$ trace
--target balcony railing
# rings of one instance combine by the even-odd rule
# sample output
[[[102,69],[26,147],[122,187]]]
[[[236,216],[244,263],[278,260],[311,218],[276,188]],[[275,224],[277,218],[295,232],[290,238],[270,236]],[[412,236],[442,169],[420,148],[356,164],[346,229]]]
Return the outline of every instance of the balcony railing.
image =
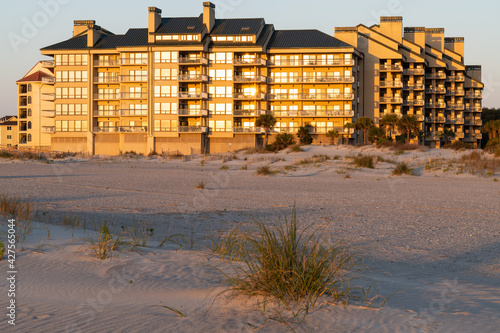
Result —
[[[117,60],[98,60],[94,61],[94,66],[97,67],[118,67],[120,64],[121,63]]]
[[[183,74],[178,76],[178,81],[183,82],[207,82],[209,78],[208,77],[207,75],[197,74]]]
[[[472,126],[482,126],[482,121],[480,120],[465,120],[465,125]]]
[[[347,132],[347,130],[342,127],[327,128],[319,127],[321,128],[315,127],[307,127],[307,130],[308,128],[310,134],[327,134],[329,131],[334,130],[338,131],[340,135],[341,134],[346,134]]]
[[[465,111],[470,112],[482,112],[482,107],[478,106],[467,106],[465,110]]]
[[[208,116],[208,110],[202,109],[180,109],[178,110],[178,114],[179,116],[196,117],[204,117]]]
[[[53,118],[57,115],[56,114],[55,110],[44,110],[41,112],[41,116],[44,117],[49,118]]]
[[[465,77],[462,75],[454,75],[450,76],[447,76],[446,79],[447,82],[461,82],[465,81]]]
[[[446,103],[442,102],[429,102],[425,104],[425,107],[430,108],[446,108]]]
[[[42,66],[46,68],[54,68],[55,66],[55,61],[41,61]]]
[[[137,126],[122,126],[118,127],[95,127],[94,130],[95,133],[143,133],[147,132],[147,127]]]
[[[463,96],[465,93],[465,91],[463,90],[447,90],[446,93],[447,96]]]
[[[244,75],[236,75],[233,77],[233,81],[236,82],[246,82],[244,83],[251,82],[256,82],[265,83],[267,79],[266,78],[266,77],[259,75],[246,76]]]
[[[270,61],[269,64],[271,66],[354,66],[354,59],[331,59],[329,60],[278,60]]]
[[[266,111],[264,110],[234,110],[233,113],[234,116],[244,116],[257,117],[261,115],[266,114]]]
[[[386,97],[380,97],[380,103],[389,104],[399,104],[403,102],[403,100],[402,98]]]
[[[380,65],[380,71],[398,71],[398,72],[403,70],[402,66],[398,64],[396,64],[388,65],[390,64]]]
[[[444,94],[446,93],[446,89],[443,87],[438,87],[436,88],[432,88],[426,89],[426,93],[429,94]]]
[[[409,69],[404,69],[403,73],[406,75],[423,75],[425,74],[425,70],[424,69],[412,68],[413,69],[407,68]]]
[[[56,131],[56,130],[55,126],[42,126],[41,131],[42,129],[42,133],[55,133]]]
[[[148,110],[138,109],[124,109],[120,110],[120,115],[123,116],[147,116],[148,114]]]
[[[440,135],[438,134],[427,134],[425,138],[426,140],[431,141],[440,141],[441,139]]]
[[[41,99],[44,101],[55,101],[56,96],[55,94],[51,94],[45,93],[41,95]]]
[[[401,88],[403,87],[403,83],[400,81],[380,81],[379,85],[380,87],[391,88]]]
[[[118,83],[119,81],[119,77],[117,76],[108,76],[104,77],[95,77],[94,79],[94,83]]]
[[[425,88],[426,87],[422,84],[408,84],[404,86],[403,89],[408,90],[424,90]]]
[[[19,131],[23,132],[26,131],[27,131],[27,125],[25,124],[21,124],[23,125],[19,125]]]
[[[356,79],[353,77],[309,77],[290,77],[268,78],[268,83],[276,83],[280,84],[285,83],[353,83]]]
[[[455,124],[459,125],[463,125],[465,122],[466,121],[462,118],[455,118],[454,120]]]
[[[120,131],[120,127],[95,127],[94,130],[95,133],[119,133]]]
[[[448,104],[446,108],[450,110],[464,110],[465,107],[464,104]]]
[[[404,101],[403,105],[408,106],[423,106],[425,105],[425,101],[420,99],[414,99],[412,100],[408,100]]]
[[[147,99],[148,95],[148,93],[144,92],[123,92],[125,93],[116,94],[119,95],[119,98],[124,99]]]
[[[439,80],[446,79],[446,74],[444,73],[433,73],[431,74],[426,74],[426,78],[429,79],[435,79]]]
[[[54,84],[56,81],[54,77],[44,77],[41,79],[42,83],[49,84]]]
[[[118,60],[121,65],[147,65],[148,63],[148,59],[144,58],[137,59],[127,58],[122,58]]]
[[[94,94],[94,99],[97,100],[115,100],[120,99],[120,94],[116,93],[106,93],[102,94]]]
[[[446,122],[446,118],[442,117],[427,117],[426,120],[427,123],[444,123]]]
[[[147,82],[148,80],[148,76],[146,75],[120,75],[119,79],[121,83],[122,82]]]
[[[194,64],[203,65],[208,65],[208,59],[203,57],[179,57],[178,59],[178,63],[181,64],[189,64],[196,65]]]
[[[466,135],[462,132],[455,132],[455,138],[458,139],[463,139],[465,136]]]
[[[233,60],[233,64],[236,66],[249,66],[247,65],[255,66],[265,66],[267,61],[261,58],[254,58],[250,59],[242,58],[234,58]]]
[[[179,92],[178,97],[180,99],[208,99],[208,93],[204,92]]]
[[[266,99],[266,94],[262,93],[257,93],[253,95],[252,94],[240,93],[234,93],[233,96],[234,99],[249,100],[261,100]]]
[[[468,93],[464,96],[467,98],[472,99],[482,99],[482,94],[480,93]]]
[[[264,128],[258,127],[233,127],[233,133],[256,133],[258,134],[263,133],[265,132]]]
[[[350,110],[301,110],[299,111],[272,111],[272,114],[276,117],[343,117],[352,118],[354,115],[354,111]]]
[[[466,142],[470,143],[474,143],[477,142],[477,137],[475,135],[471,134],[466,134],[464,137],[463,141]]]
[[[120,116],[121,112],[120,110],[94,110],[94,111],[93,115],[97,117],[116,117]]]
[[[300,99],[319,100],[353,100],[354,98],[354,94],[335,94],[337,93],[331,94],[318,93],[316,94],[300,94]]]
[[[179,127],[178,128],[178,132],[181,133],[206,133],[208,132],[208,128],[207,127],[195,126],[181,126]]]

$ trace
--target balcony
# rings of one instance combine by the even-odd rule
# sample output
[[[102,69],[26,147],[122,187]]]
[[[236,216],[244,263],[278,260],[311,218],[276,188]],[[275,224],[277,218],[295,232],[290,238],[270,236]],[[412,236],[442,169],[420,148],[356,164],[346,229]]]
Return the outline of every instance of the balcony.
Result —
[[[94,110],[94,114],[93,112],[94,117],[119,117],[121,113],[121,111],[119,110]]]
[[[27,131],[27,123],[23,122],[25,123],[20,123],[19,126],[19,131],[23,132]]]
[[[464,139],[465,135],[463,132],[455,132],[455,138],[458,139]]]
[[[237,83],[264,83],[267,81],[266,77],[259,75],[253,75],[249,76],[243,75],[236,75],[233,77],[233,81]]]
[[[178,97],[180,99],[208,99],[208,93],[204,92],[179,92]]]
[[[147,127],[143,126],[121,126],[119,129],[121,133],[146,133],[147,131]]]
[[[444,73],[434,73],[430,74],[426,74],[426,79],[437,80],[442,80],[446,79],[446,74]]]
[[[442,102],[429,102],[425,104],[426,109],[427,108],[446,108],[446,103]]]
[[[257,117],[263,115],[267,113],[265,110],[234,110],[233,113],[234,116]]]
[[[335,130],[339,132],[339,134],[347,134],[347,130],[342,127],[327,128],[319,127],[321,128],[313,127],[307,127],[307,130],[308,128],[310,134],[326,134],[331,130]]]
[[[442,124],[446,123],[446,118],[442,117],[427,117],[426,120],[427,123],[442,123]]]
[[[482,99],[482,93],[467,93],[465,96],[465,98],[472,99]]]
[[[45,93],[41,95],[41,99],[44,101],[55,101],[56,95],[54,94],[49,94]]]
[[[144,92],[123,92],[125,93],[116,94],[119,95],[119,98],[124,99],[147,99],[148,97],[148,93]]]
[[[19,113],[19,119],[27,119],[27,112],[25,111],[23,111]]]
[[[482,112],[482,107],[478,106],[467,106],[465,110],[465,111],[470,112],[480,112],[478,113]]]
[[[316,94],[301,94],[300,93],[299,98],[305,100],[354,100],[354,94],[330,94],[318,93]]]
[[[464,110],[465,107],[464,104],[448,104],[446,108],[450,110]]]
[[[118,133],[120,132],[120,128],[118,127],[95,127],[94,129],[94,133]]]
[[[482,126],[482,120],[465,120],[465,125],[470,126]]]
[[[22,98],[21,98],[19,102],[19,106],[23,107],[24,105],[24,107],[28,105],[27,101],[28,103],[28,101],[26,97]]]
[[[275,60],[269,62],[269,66],[287,67],[300,66],[354,66],[354,59],[341,59],[319,60],[300,60]]]
[[[42,126],[41,128],[41,132],[44,133],[55,133],[56,131],[56,130],[55,126]]]
[[[178,128],[178,132],[181,133],[206,133],[208,132],[208,128],[207,127],[197,126],[181,126],[179,127]]]
[[[119,61],[120,65],[147,65],[148,63],[148,59],[144,58],[137,59],[127,58],[120,58]]]
[[[56,81],[54,77],[43,77],[41,80],[42,83],[47,84],[55,84]]]
[[[128,116],[133,117],[144,117],[148,115],[148,110],[140,109],[123,109],[119,111],[119,113],[120,115],[126,117]]]
[[[387,104],[400,104],[404,101],[403,100],[402,98],[388,97],[380,97],[380,103]]]
[[[41,112],[41,116],[47,118],[53,118],[57,115],[56,114],[55,110],[44,110]]]
[[[464,138],[463,141],[467,143],[476,143],[477,141],[477,137],[475,135],[471,134],[467,134],[463,136],[465,137]]]
[[[444,94],[446,93],[446,89],[443,87],[439,87],[435,88],[430,88],[426,89],[426,94]]]
[[[178,76],[178,81],[181,82],[208,82],[209,78],[207,75],[197,74],[183,74]]]
[[[454,75],[446,77],[446,81],[449,82],[463,82],[465,81],[465,77],[462,75]]]
[[[203,57],[179,57],[178,59],[178,63],[182,65],[184,64],[189,65],[208,65],[209,63],[208,59]]]
[[[300,81],[297,82],[310,83],[354,83],[356,78],[348,76],[350,77],[308,77],[296,78]]]
[[[462,118],[456,118],[454,121],[455,124],[458,125],[463,125],[465,122],[466,121]]]
[[[422,84],[408,84],[403,87],[404,90],[424,90],[425,88],[426,87]]]
[[[241,133],[256,134],[260,134],[265,132],[264,128],[258,127],[233,127],[233,133]]]
[[[379,86],[382,88],[403,88],[403,83],[400,81],[380,81]]]
[[[180,109],[178,110],[178,114],[179,116],[190,117],[207,117],[208,115],[208,110],[202,109]]]
[[[146,75],[120,75],[119,80],[121,82],[147,82],[148,80],[148,76]]]
[[[416,118],[417,120],[418,121],[423,122],[425,118],[423,114],[408,114],[408,116],[412,116]]]
[[[425,138],[428,141],[440,141],[441,139],[440,135],[439,134],[435,134],[431,133],[433,134],[427,134]]]
[[[46,68],[54,68],[55,66],[55,61],[41,61],[42,66]]]
[[[343,117],[352,118],[354,115],[354,111],[348,110],[302,110],[300,111],[274,111],[272,112],[275,117]]]
[[[119,81],[119,77],[117,76],[108,76],[104,77],[94,77],[94,84],[103,83],[118,83]]]
[[[446,92],[446,96],[461,96],[465,95],[465,91],[463,90],[447,90]]]
[[[266,66],[266,60],[265,60],[261,58],[253,58],[249,59],[245,58],[234,58],[233,61],[233,65],[236,66]]]
[[[120,65],[120,64],[119,60],[97,60],[95,61],[94,62],[94,67],[119,67]]]
[[[116,100],[120,99],[120,94],[116,93],[105,93],[103,94],[94,94],[94,100]]]
[[[235,100],[262,100],[266,99],[266,94],[262,93],[251,94],[243,93],[235,93],[234,92],[233,97]]]
[[[414,99],[412,100],[407,100],[403,102],[403,105],[406,106],[423,106],[425,105],[425,101],[421,99]]]
[[[423,69],[414,68],[410,68],[408,69],[404,69],[403,72],[404,75],[423,75],[425,74],[425,70]]]
[[[401,65],[399,64],[386,64],[380,66],[380,71],[383,72],[393,72],[391,71],[401,72],[403,69]]]

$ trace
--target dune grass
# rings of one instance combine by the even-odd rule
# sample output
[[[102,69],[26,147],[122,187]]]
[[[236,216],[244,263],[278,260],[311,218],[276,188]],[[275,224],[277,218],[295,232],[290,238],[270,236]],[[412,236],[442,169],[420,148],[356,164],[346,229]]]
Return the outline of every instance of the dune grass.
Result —
[[[0,215],[2,219],[9,218],[13,218],[19,220],[26,220],[31,218],[33,210],[33,206],[30,201],[23,201],[18,197],[2,194],[0,197]]]
[[[407,163],[403,162],[397,164],[395,169],[393,170],[392,174],[396,176],[400,176],[405,174],[408,175],[413,175],[413,169],[410,168]]]
[[[364,168],[374,169],[375,168],[374,163],[374,157],[369,155],[365,155],[367,156],[360,156],[354,157],[354,163],[357,167]]]

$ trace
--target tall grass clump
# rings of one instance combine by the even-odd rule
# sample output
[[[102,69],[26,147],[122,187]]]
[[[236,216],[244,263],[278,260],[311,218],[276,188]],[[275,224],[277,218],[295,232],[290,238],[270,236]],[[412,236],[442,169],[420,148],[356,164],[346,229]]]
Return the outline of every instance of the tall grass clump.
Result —
[[[2,242],[0,240],[0,261],[2,260],[5,249],[5,248]]]
[[[299,231],[297,217],[294,210],[290,219],[285,218],[285,223],[280,226],[272,227],[259,220],[257,224],[258,232],[246,234],[244,242],[245,246],[241,248],[242,254],[242,266],[236,269],[236,274],[228,277],[231,292],[251,296],[259,296],[269,300],[277,300],[290,309],[295,305],[299,305],[306,313],[313,308],[320,297],[327,296],[334,301],[346,300],[350,293],[350,282],[353,272],[358,266],[358,261],[356,257],[349,253],[345,247],[332,245],[324,239],[306,231]]]
[[[264,166],[257,169],[257,175],[261,176],[265,176],[273,174],[272,173],[270,167],[266,166]]]
[[[375,168],[374,164],[374,160],[373,156],[368,155],[366,156],[360,156],[354,157],[354,163],[357,167],[373,169]]]
[[[33,209],[32,204],[28,201],[23,202],[20,198],[7,195],[0,195],[0,216],[4,219],[8,217],[16,219],[25,220],[29,219],[31,217]]]
[[[93,252],[95,257],[102,260],[106,259],[112,255],[112,252],[118,250],[123,243],[121,240],[123,234],[117,237],[112,234],[110,230],[110,227],[107,223],[103,222],[99,227],[97,239],[90,237],[89,238]]]
[[[398,176],[400,176],[404,174],[409,175],[413,175],[413,169],[412,169],[404,162],[400,162],[402,163],[397,164],[395,169],[393,170],[392,174]]]

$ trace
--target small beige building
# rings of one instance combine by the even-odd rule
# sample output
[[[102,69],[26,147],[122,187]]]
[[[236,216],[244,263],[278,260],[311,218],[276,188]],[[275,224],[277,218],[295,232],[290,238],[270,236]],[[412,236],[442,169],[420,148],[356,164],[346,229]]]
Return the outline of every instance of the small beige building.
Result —
[[[18,144],[18,122],[16,116],[6,116],[1,118],[0,119],[0,147],[16,147]]]

